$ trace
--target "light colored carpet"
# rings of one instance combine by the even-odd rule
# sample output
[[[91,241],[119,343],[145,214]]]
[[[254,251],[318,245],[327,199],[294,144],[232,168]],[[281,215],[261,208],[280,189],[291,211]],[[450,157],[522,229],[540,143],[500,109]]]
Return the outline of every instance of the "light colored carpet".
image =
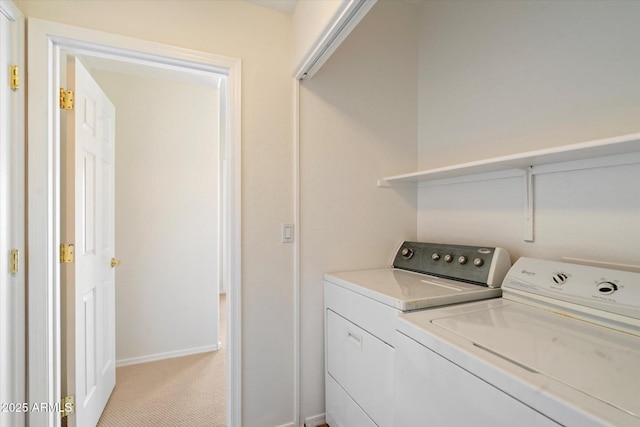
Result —
[[[221,335],[222,349],[217,351],[117,368],[115,389],[98,423],[98,427],[140,427],[191,426],[222,427],[226,426],[226,379],[225,356],[226,349],[225,296],[221,294]]]

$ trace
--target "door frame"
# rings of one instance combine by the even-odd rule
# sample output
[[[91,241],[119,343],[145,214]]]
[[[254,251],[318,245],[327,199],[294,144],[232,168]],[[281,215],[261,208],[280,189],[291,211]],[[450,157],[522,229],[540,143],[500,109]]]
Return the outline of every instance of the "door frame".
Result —
[[[0,10],[1,20],[6,20],[8,38],[1,44],[2,56],[18,67],[19,87],[13,90],[4,78],[9,76],[8,68],[1,73],[3,88],[0,92],[4,109],[0,112],[5,129],[0,137],[0,206],[0,256],[0,276],[2,283],[0,302],[0,312],[2,316],[0,323],[0,377],[3,381],[0,385],[0,398],[1,403],[12,402],[24,402],[26,397],[26,305],[25,272],[26,268],[25,197],[25,77],[26,73],[24,57],[25,47],[24,17],[17,7],[9,0],[0,0]],[[0,413],[0,424],[23,425],[25,420],[25,414],[20,412]],[[9,273],[9,250],[18,249],[18,272]]]
[[[58,91],[61,86],[60,56],[63,51],[107,58],[200,74],[212,73],[227,75],[226,108],[224,112],[225,138],[220,145],[222,180],[222,230],[225,238],[222,263],[222,277],[227,289],[227,425],[241,425],[241,172],[241,59],[220,56],[37,19],[28,18],[28,75],[29,79],[28,102],[28,198],[27,221],[29,256],[28,271],[28,400],[30,406],[42,402],[55,403],[61,400],[61,351],[60,269],[58,248],[60,244],[60,111],[58,107]],[[34,412],[29,414],[29,425],[60,426],[60,418],[57,412]]]

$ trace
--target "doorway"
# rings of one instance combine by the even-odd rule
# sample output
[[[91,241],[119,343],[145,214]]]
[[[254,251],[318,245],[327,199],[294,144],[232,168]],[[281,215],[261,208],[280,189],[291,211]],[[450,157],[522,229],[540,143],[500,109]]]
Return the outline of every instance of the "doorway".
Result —
[[[229,308],[227,315],[227,420],[230,425],[240,424],[240,288],[240,103],[239,93],[240,65],[239,60],[164,46],[133,39],[33,19],[29,25],[30,105],[35,106],[29,110],[30,133],[29,142],[29,225],[29,243],[32,248],[30,268],[29,295],[29,311],[29,372],[41,372],[41,376],[29,376],[29,401],[60,401],[60,323],[59,266],[56,262],[59,242],[60,200],[59,115],[54,96],[61,77],[61,59],[64,53],[69,53],[145,66],[157,70],[171,71],[201,78],[221,77],[220,94],[226,100],[220,112],[222,133],[219,156],[221,212],[221,277],[227,288],[227,300]],[[30,416],[30,424],[57,425],[55,414],[40,413]],[[46,104],[40,100],[48,93]],[[48,307],[41,312],[36,307]]]
[[[115,201],[114,215],[98,215],[95,249],[100,252],[108,227],[114,229],[116,266],[107,266],[109,257],[97,257],[117,280],[112,292],[96,292],[95,297],[105,299],[97,312],[96,336],[106,341],[101,348],[108,349],[115,344],[114,358],[102,356],[95,364],[104,359],[105,371],[115,374],[115,368],[220,350],[219,292],[220,274],[220,228],[219,167],[220,113],[225,101],[219,92],[227,77],[220,75],[194,77],[187,73],[93,57],[69,55],[67,69],[82,66],[96,86],[115,106],[115,162],[115,184],[101,183],[108,175],[105,162],[97,162],[96,187],[114,192],[110,196],[97,199],[98,205],[91,211],[102,212],[101,202]],[[201,396],[198,412],[204,414],[212,411],[210,403],[215,401],[217,406],[215,424],[223,425],[226,405],[217,391]],[[80,404],[84,388],[68,380],[62,393],[76,396],[76,418],[80,421],[84,411]],[[74,111],[63,113],[62,120],[75,114],[77,127],[85,113],[81,94],[76,86]],[[63,341],[72,353],[73,334],[67,332],[80,329],[84,322],[76,320],[62,329]],[[205,370],[215,378],[224,379],[224,355],[211,356],[217,370]],[[80,351],[73,364],[63,362],[62,380],[83,364]],[[76,243],[74,268],[79,268],[80,262],[91,255],[81,256],[83,239],[65,239]],[[117,376],[135,389],[140,390],[126,376],[135,369],[118,369]],[[77,229],[76,237],[84,235],[86,226],[79,228],[63,215],[62,222]],[[118,398],[125,390],[118,384],[109,406],[117,406]],[[102,406],[109,394],[97,380],[96,389],[104,392],[91,395],[103,395]],[[163,396],[169,401],[179,398],[168,388]],[[95,127],[83,124],[79,128],[80,136]],[[92,417],[98,417],[101,408],[93,404]],[[61,283],[63,291],[72,284],[69,277]],[[160,425],[169,419],[153,415],[157,419],[153,424]],[[63,310],[63,316],[75,303],[73,297]],[[168,376],[165,381],[178,382],[180,377]],[[162,388],[160,384],[147,392],[154,393]],[[112,321],[115,325],[115,334],[109,333]],[[63,197],[68,184],[62,184],[61,191]],[[89,158],[109,151],[104,148]],[[74,153],[62,150],[73,157],[68,163],[73,163]],[[139,410],[143,411],[144,401],[139,401]],[[77,200],[86,199],[84,190]],[[81,164],[86,164],[85,155],[81,155]],[[103,127],[98,119],[97,133]],[[86,310],[82,309],[77,317],[81,317]],[[173,390],[184,386],[177,383]]]
[[[220,263],[221,244],[219,182],[219,111],[225,107],[218,88],[225,83],[225,76],[211,76],[207,79],[194,78],[186,73],[164,70],[160,73],[147,66],[102,60],[94,57],[83,57],[93,77],[113,102],[116,109],[115,226],[117,258],[122,262],[117,268],[116,317],[116,343],[118,366],[122,366],[219,349],[218,322],[218,284],[222,282]]]

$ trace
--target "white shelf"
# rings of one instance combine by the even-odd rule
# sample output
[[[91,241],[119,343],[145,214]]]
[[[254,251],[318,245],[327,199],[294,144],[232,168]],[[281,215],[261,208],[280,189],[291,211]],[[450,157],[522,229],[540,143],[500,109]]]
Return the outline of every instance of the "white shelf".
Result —
[[[525,241],[534,241],[533,176],[539,174],[599,167],[640,163],[640,133],[621,136],[545,149],[454,165],[384,178],[378,181],[378,187],[386,187],[429,182],[433,185],[439,185],[443,183],[456,183],[517,176],[523,177],[524,208],[523,231]]]
[[[546,165],[615,156],[634,154],[632,162],[636,162],[640,148],[640,133],[621,136],[533,151],[453,165],[384,178],[378,181],[378,186],[385,187],[403,183],[412,183],[468,176],[472,175],[506,171],[528,171],[532,168]]]

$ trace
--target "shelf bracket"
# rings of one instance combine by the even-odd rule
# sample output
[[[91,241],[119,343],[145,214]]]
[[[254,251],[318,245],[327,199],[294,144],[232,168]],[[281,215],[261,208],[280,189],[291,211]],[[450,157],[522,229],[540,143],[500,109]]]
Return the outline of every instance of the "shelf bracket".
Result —
[[[524,240],[528,242],[534,242],[534,201],[533,190],[534,192],[533,183],[533,175],[532,166],[529,166],[525,171],[523,176],[524,182],[524,199],[525,203],[524,208]]]

